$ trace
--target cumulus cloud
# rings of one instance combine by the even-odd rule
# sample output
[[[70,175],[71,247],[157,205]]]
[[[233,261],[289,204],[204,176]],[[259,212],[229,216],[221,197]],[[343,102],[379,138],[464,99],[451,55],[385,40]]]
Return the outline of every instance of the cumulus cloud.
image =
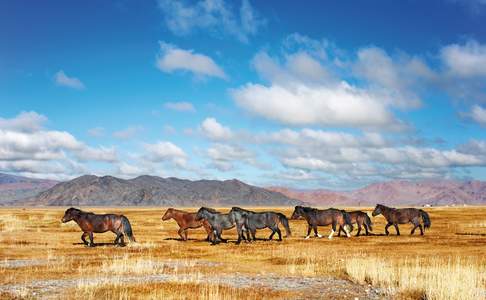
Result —
[[[85,89],[85,86],[78,78],[74,77],[70,77],[67,75],[65,73],[62,69],[55,74],[54,79],[57,85],[71,88],[80,90]]]
[[[443,47],[440,54],[445,65],[450,73],[458,77],[463,77],[486,76],[486,68],[483,67],[486,65],[486,45],[481,44],[473,40],[471,40],[462,45],[458,44],[453,44]]]
[[[252,6],[248,0],[242,0],[241,5],[238,11],[229,3],[223,0],[205,0],[191,3],[187,3],[183,1],[159,0],[158,3],[160,8],[164,15],[166,24],[170,31],[177,35],[186,35],[195,30],[205,30],[215,35],[227,35],[236,37],[239,41],[248,42],[249,37],[255,35],[258,31],[266,22]]]
[[[167,102],[163,105],[166,109],[178,111],[183,112],[194,112],[196,111],[194,107],[191,102],[187,102],[181,101],[183,102]]]
[[[49,178],[65,179],[73,175],[77,175],[86,170],[81,162],[95,161],[112,163],[117,161],[117,153],[115,147],[92,147],[78,140],[71,134],[65,131],[49,130],[44,128],[42,124],[46,122],[47,118],[34,112],[22,113],[11,119],[1,119],[0,124],[0,171],[7,172],[16,172],[25,175],[37,174],[37,177],[44,175]]]
[[[7,130],[21,131],[26,132],[31,132],[40,130],[43,126],[47,119],[46,117],[35,112],[31,111],[29,112],[22,112],[17,116],[13,118],[9,119],[1,118],[0,116],[0,128]]]
[[[214,118],[210,117],[211,118],[206,118],[202,123],[200,127],[201,131],[202,131],[203,135],[212,140],[228,140],[232,138],[234,136],[232,131],[230,128],[226,127],[221,124]]]
[[[190,72],[197,76],[202,76],[215,77],[223,79],[227,79],[227,76],[223,70],[208,56],[201,54],[195,53],[194,50],[187,50],[178,48],[174,45],[163,42],[159,42],[160,46],[160,52],[157,57],[156,66],[162,71],[168,73],[172,73],[176,71],[183,71]]]
[[[482,126],[486,127],[486,109],[478,105],[474,105],[471,110],[471,111],[468,115],[472,120],[476,122]]]
[[[145,158],[150,161],[155,162],[163,162],[170,161],[174,163],[179,166],[185,166],[187,161],[187,156],[185,152],[180,148],[174,144],[170,142],[166,141],[161,141],[154,144],[145,144],[144,148],[147,153]]]
[[[251,165],[255,165],[257,164],[254,153],[243,148],[238,146],[218,143],[214,145],[207,150],[207,155],[211,160],[210,166],[224,172],[229,171],[234,169],[236,163],[246,163]]]

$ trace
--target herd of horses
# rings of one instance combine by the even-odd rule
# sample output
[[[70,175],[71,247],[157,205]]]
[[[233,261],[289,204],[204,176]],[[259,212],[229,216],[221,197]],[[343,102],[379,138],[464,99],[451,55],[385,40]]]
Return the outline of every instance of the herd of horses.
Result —
[[[275,234],[279,235],[277,240],[282,241],[282,236],[279,225],[284,226],[287,237],[291,235],[291,231],[288,218],[284,214],[270,211],[262,212],[255,212],[238,207],[234,207],[226,214],[207,207],[201,207],[196,213],[169,208],[162,217],[163,221],[174,219],[180,227],[178,233],[182,240],[187,241],[188,237],[187,233],[188,229],[205,228],[207,235],[207,241],[214,245],[228,240],[222,238],[223,231],[236,227],[238,238],[236,243],[240,244],[242,240],[249,242],[256,240],[256,230],[268,228],[272,231],[268,240],[272,240]],[[340,237],[342,231],[348,238],[353,229],[353,224],[357,225],[358,230],[356,235],[359,236],[363,227],[367,236],[372,229],[372,221],[366,212],[360,211],[348,211],[332,208],[323,210],[309,207],[296,206],[290,220],[305,219],[308,224],[306,239],[310,238],[312,230],[315,237],[322,237],[318,232],[318,226],[331,226],[331,231],[328,237],[331,240],[337,230]],[[110,214],[96,214],[69,207],[65,212],[62,223],[73,221],[77,223],[83,232],[81,239],[86,246],[95,246],[93,233],[102,233],[110,231],[117,235],[113,244],[121,246],[125,245],[124,235],[132,242],[136,242],[129,220],[124,215]],[[415,232],[416,228],[420,228],[420,234],[423,235],[426,228],[430,228],[431,222],[428,213],[423,210],[414,208],[407,208],[397,209],[378,204],[372,213],[373,217],[381,214],[386,218],[385,234],[389,235],[388,228],[393,225],[397,235],[400,235],[398,224],[412,223],[413,227],[411,234]],[[89,236],[89,242],[85,239]]]

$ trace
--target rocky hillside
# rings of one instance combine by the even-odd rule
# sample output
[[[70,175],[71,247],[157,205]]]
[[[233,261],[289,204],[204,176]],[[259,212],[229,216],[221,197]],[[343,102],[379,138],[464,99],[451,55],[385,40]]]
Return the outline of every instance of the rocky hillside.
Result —
[[[34,179],[20,176],[16,176],[7,174],[0,173],[0,205],[9,202],[25,198],[34,196],[40,192],[44,191],[54,186],[58,182],[50,180],[38,179]]]
[[[68,206],[94,206],[98,205],[113,206],[200,206],[204,205],[213,206],[229,206],[233,205],[252,206],[285,206],[298,204],[300,201],[292,199],[280,193],[249,185],[235,179],[223,181],[211,180],[203,180],[193,181],[174,178],[164,178],[153,176],[142,176],[128,180],[107,176],[100,177],[92,175],[85,175],[66,182],[60,183],[36,196],[16,203],[25,205]]]
[[[418,205],[471,205],[486,204],[486,182],[482,181],[458,181],[446,180],[408,181],[399,180],[372,184],[363,188],[351,191],[311,190],[294,190],[286,188],[274,187],[270,187],[269,190],[278,191],[290,197],[304,201],[317,206],[359,205],[364,206],[372,206],[378,203],[387,204],[391,206]]]

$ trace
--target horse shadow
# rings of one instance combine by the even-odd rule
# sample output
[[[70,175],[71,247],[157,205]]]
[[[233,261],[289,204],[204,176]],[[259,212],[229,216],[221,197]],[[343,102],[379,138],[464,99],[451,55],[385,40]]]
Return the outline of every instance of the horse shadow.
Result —
[[[94,242],[93,247],[96,247],[111,246],[116,247],[123,247],[127,246],[127,244],[123,244],[121,245],[108,242],[102,242],[100,243],[95,243]],[[73,243],[73,245],[82,245],[88,247],[87,245],[81,242],[79,243]]]

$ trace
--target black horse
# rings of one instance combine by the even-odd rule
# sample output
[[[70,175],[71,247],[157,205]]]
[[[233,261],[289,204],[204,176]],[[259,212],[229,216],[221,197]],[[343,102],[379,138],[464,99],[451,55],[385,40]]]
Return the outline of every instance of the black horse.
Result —
[[[281,231],[278,226],[279,222],[285,227],[286,231],[286,237],[291,236],[291,229],[290,231],[288,220],[286,216],[280,213],[274,212],[255,212],[247,210],[237,207],[233,207],[229,213],[233,218],[237,225],[238,234],[238,239],[237,243],[240,243],[242,238],[244,238],[242,233],[242,229],[238,227],[246,226],[246,228],[251,234],[253,240],[256,240],[256,230],[261,229],[268,228],[272,230],[272,232],[268,239],[271,240],[276,232],[278,235],[278,240],[282,241]],[[250,239],[248,233],[248,239]]]
[[[230,214],[224,214],[217,211],[211,208],[201,207],[198,211],[196,215],[196,220],[199,221],[203,220],[207,220],[211,227],[213,231],[213,238],[211,241],[212,245],[222,242],[227,242],[227,240],[221,237],[222,231],[235,227],[235,221]]]
[[[385,227],[385,231],[386,235],[390,235],[388,229],[392,224],[394,226],[396,231],[397,235],[400,235],[398,224],[412,223],[414,226],[411,231],[413,235],[417,227],[420,229],[421,236],[423,235],[426,228],[431,228],[431,222],[428,213],[420,209],[412,208],[405,208],[401,209],[391,208],[381,204],[377,204],[373,212],[372,211],[372,216],[376,216],[380,214],[384,216],[387,221],[387,225]],[[422,220],[423,226],[422,228],[421,220]]]
[[[310,233],[313,228],[315,236],[320,238],[322,237],[317,231],[317,226],[323,226],[332,225],[332,229],[330,234],[328,238],[331,239],[336,231],[338,225],[343,227],[347,236],[350,237],[349,231],[350,233],[353,227],[351,221],[349,214],[343,211],[336,209],[332,208],[324,210],[320,210],[315,208],[299,206],[296,206],[291,218],[291,219],[295,219],[304,218],[308,223],[308,229],[306,239],[310,238]]]
[[[83,232],[81,239],[85,245],[94,247],[93,237],[93,233],[103,233],[109,231],[111,231],[117,235],[113,244],[124,245],[124,234],[128,237],[131,242],[136,242],[129,220],[124,215],[108,214],[104,214],[100,215],[89,212],[85,212],[81,210],[71,207],[65,211],[62,221],[64,223],[74,220],[79,226]],[[89,236],[90,242],[85,241],[86,236]]]
[[[349,214],[351,221],[352,224],[357,224],[358,230],[356,236],[360,236],[361,228],[364,227],[367,236],[369,235],[369,231],[372,231],[372,226],[373,224],[370,218],[366,212],[360,211],[353,211],[349,212],[346,212]],[[340,225],[339,229],[338,236],[340,236],[342,232],[346,233]]]

